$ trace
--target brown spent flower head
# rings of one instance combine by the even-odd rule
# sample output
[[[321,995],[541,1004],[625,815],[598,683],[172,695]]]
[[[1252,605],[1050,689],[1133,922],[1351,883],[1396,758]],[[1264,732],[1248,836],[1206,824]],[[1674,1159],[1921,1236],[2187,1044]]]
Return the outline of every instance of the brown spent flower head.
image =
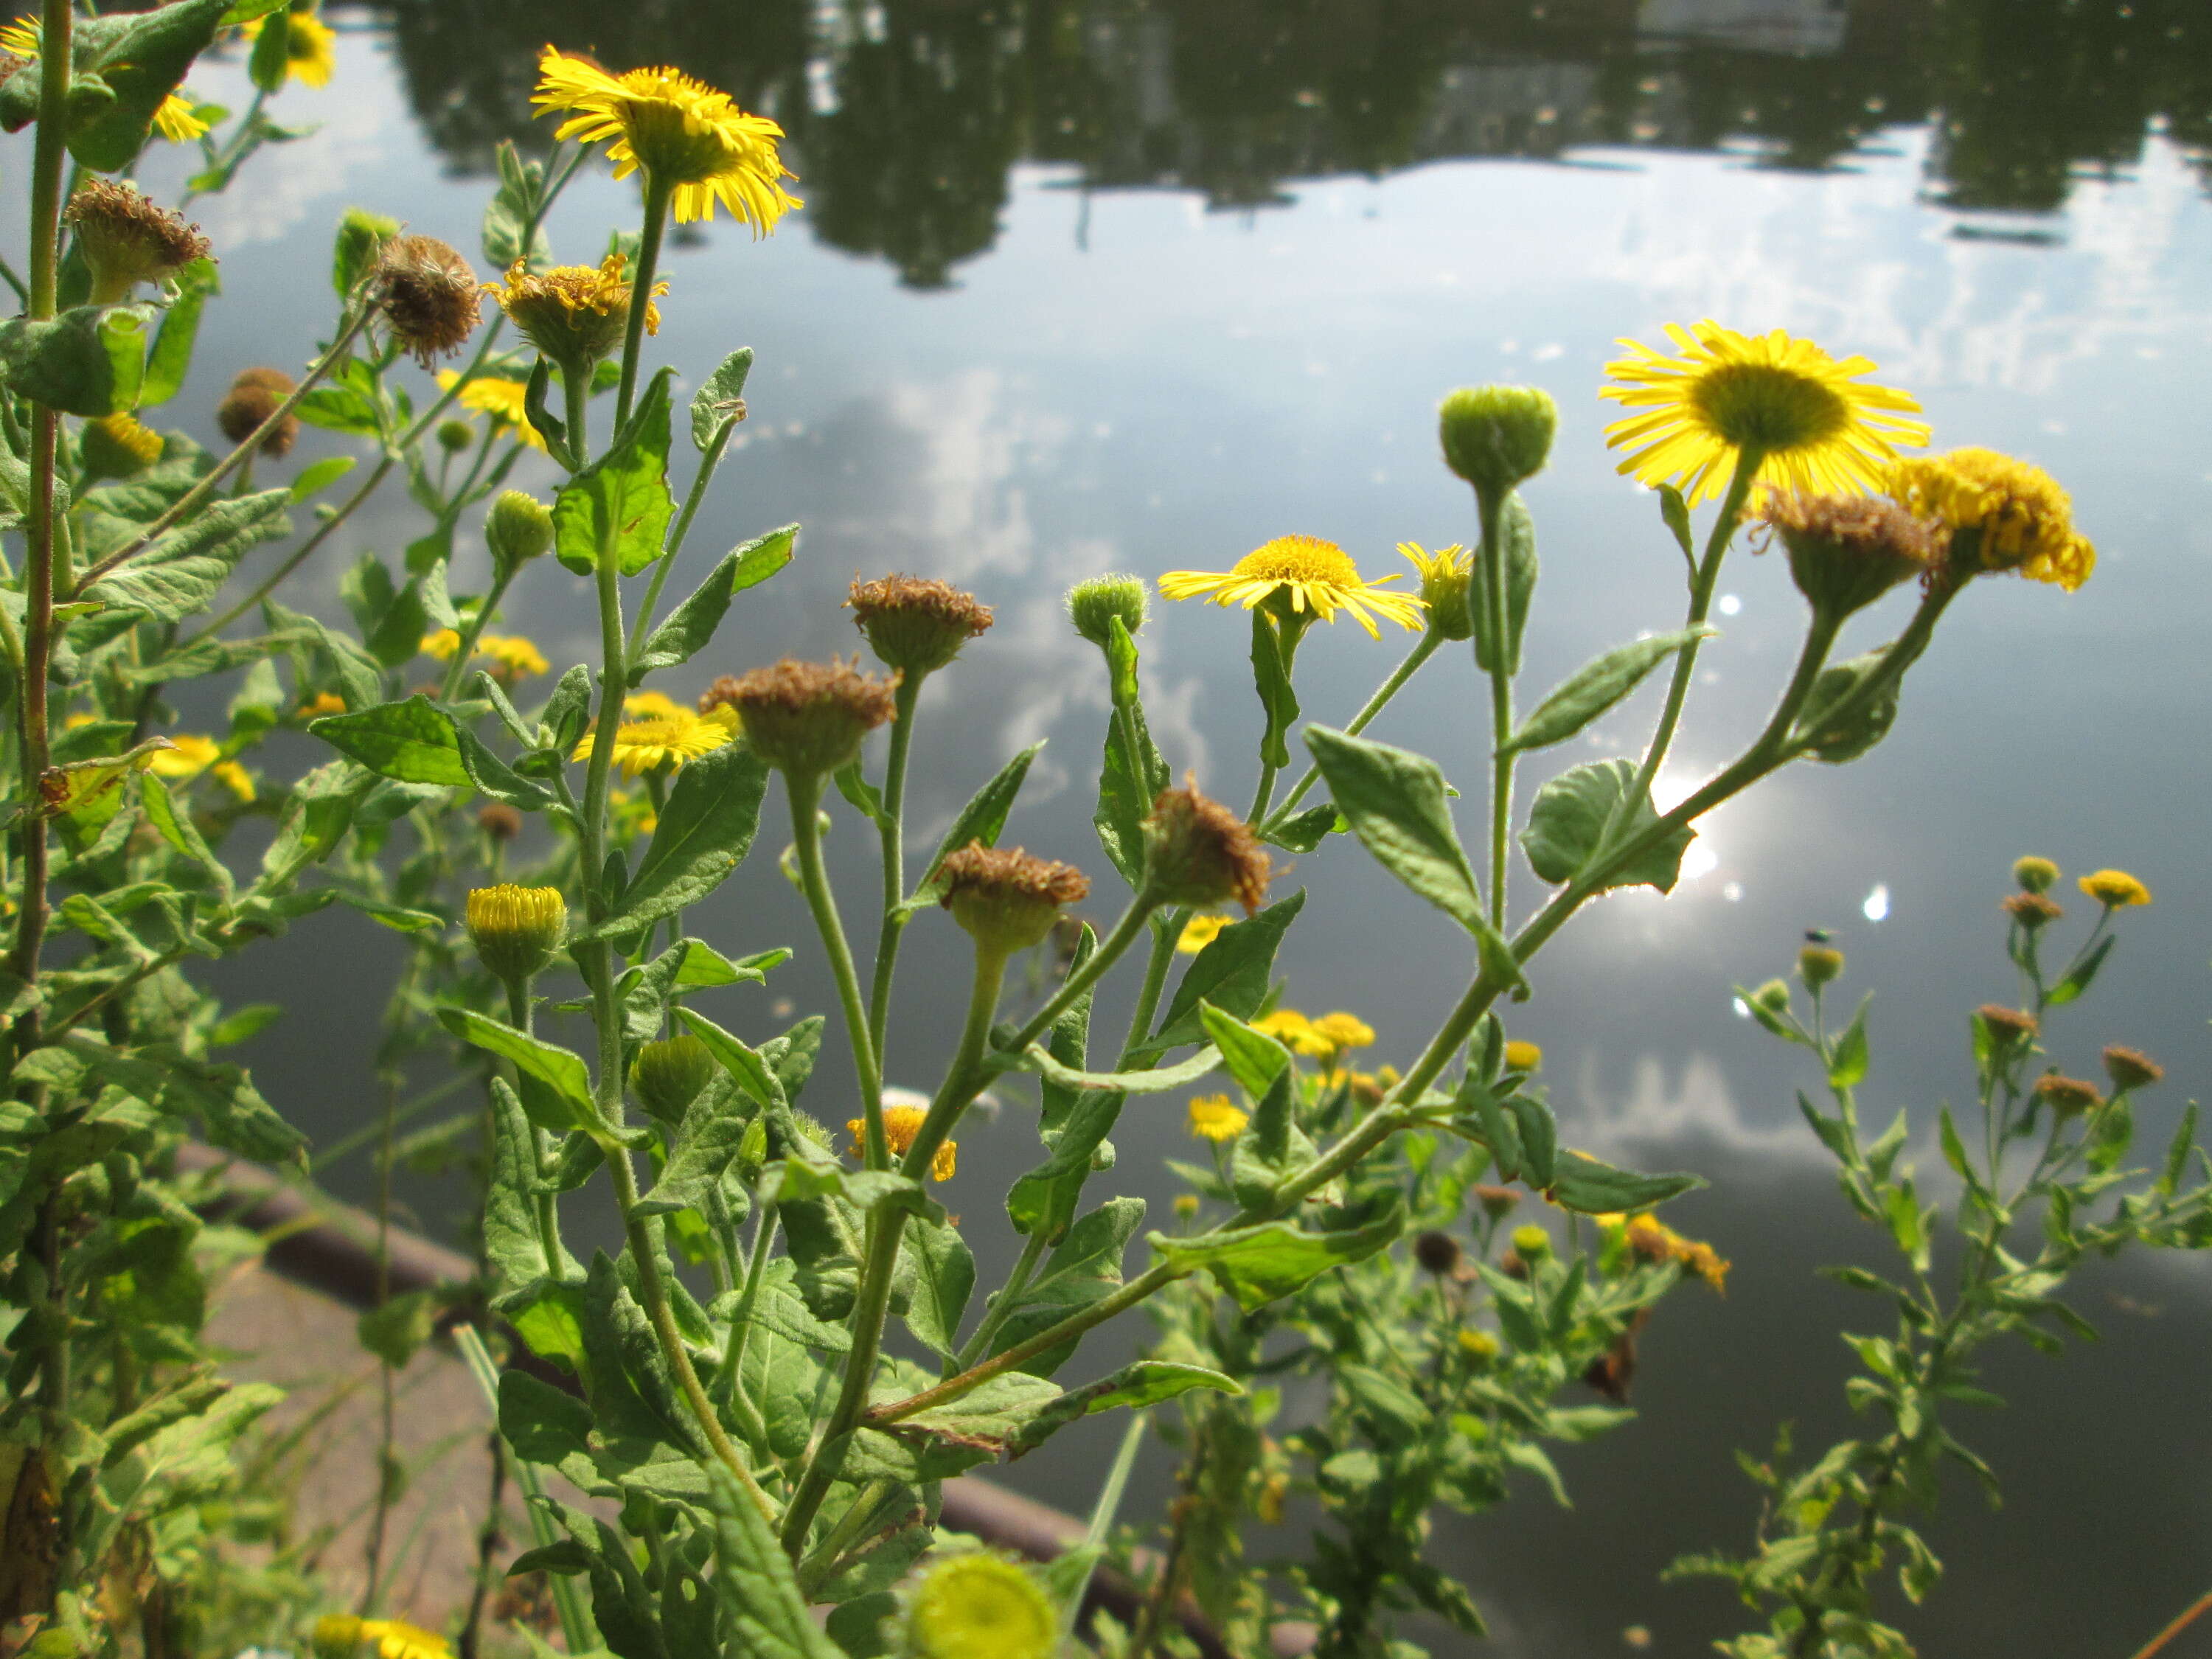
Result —
[[[2043,892],[2028,891],[2014,895],[2002,901],[2002,908],[2021,926],[2032,931],[2060,920],[2064,915],[2063,907]]]
[[[1516,1207],[1522,1195],[1518,1188],[1487,1183],[1477,1183],[1469,1188],[1486,1212],[1494,1220],[1501,1218]]]
[[[477,820],[479,830],[494,842],[504,844],[514,841],[520,836],[524,826],[523,815],[515,808],[507,804],[495,802],[486,805],[478,813]]]
[[[77,188],[64,213],[92,275],[91,304],[108,305],[123,301],[137,283],[161,280],[210,253],[210,245],[195,226],[150,200],[131,185],[95,177]]]
[[[2002,1045],[2034,1037],[2039,1031],[2039,1023],[2034,1016],[2027,1012],[1998,1005],[1988,1004],[1977,1009],[1976,1016],[1988,1030],[1993,1041]]]
[[[2092,1083],[2052,1073],[2039,1079],[2033,1088],[2036,1097],[2047,1103],[2063,1116],[2097,1109],[2104,1104],[2104,1097]]]
[[[633,302],[633,285],[625,279],[626,262],[621,252],[612,252],[598,266],[558,266],[533,274],[523,260],[513,264],[504,282],[483,284],[526,337],[549,360],[565,366],[588,368],[623,343]],[[657,336],[661,316],[653,301],[668,292],[666,281],[656,282],[646,305],[646,332]]]
[[[408,234],[394,238],[383,247],[370,278],[369,293],[383,313],[392,337],[427,370],[437,358],[456,354],[481,320],[481,285],[467,259],[446,242],[432,237]]]
[[[1413,1244],[1413,1255],[1418,1264],[1425,1272],[1441,1278],[1451,1274],[1459,1266],[1462,1252],[1459,1243],[1449,1234],[1435,1230],[1418,1234]]]
[[[235,445],[246,441],[296,389],[296,382],[285,371],[271,367],[254,367],[240,371],[216,409],[217,423],[224,436]],[[301,428],[296,415],[287,414],[263,440],[259,449],[273,459],[283,459],[291,449]]]
[[[718,708],[736,708],[736,695],[739,682],[737,676],[724,674],[717,677],[696,701],[697,712],[702,714],[709,714]]]
[[[2163,1079],[2164,1068],[2138,1050],[2115,1044],[2106,1046],[2101,1053],[2106,1071],[2117,1092],[2122,1093],[2154,1085]]]
[[[1205,907],[1235,898],[1250,915],[1263,901],[1271,876],[1271,860],[1248,823],[1223,805],[1200,793],[1193,775],[1187,775],[1185,787],[1162,792],[1143,824],[1146,848],[1145,883],[1152,896],[1162,904]]]
[[[1072,866],[1031,856],[1019,848],[1010,850],[986,846],[979,839],[946,855],[939,872],[945,884],[941,902],[961,927],[983,948],[1007,954],[1040,943],[1050,933],[1062,907],[1079,902],[1089,892],[1088,878]]]
[[[720,680],[703,700],[734,708],[756,752],[772,765],[793,776],[821,776],[834,772],[854,758],[866,735],[893,714],[895,683],[861,672],[855,662],[806,663],[786,659],[772,665],[748,672],[725,686]]]
[[[1845,617],[1875,602],[1893,587],[1937,568],[1945,557],[1950,534],[1940,521],[1920,517],[1886,497],[1769,489],[1752,517],[1784,544],[1793,579],[1816,612]]]
[[[940,580],[896,574],[876,580],[852,582],[847,604],[855,613],[855,623],[877,656],[888,665],[919,678],[953,662],[963,643],[992,627],[994,611],[970,594]]]

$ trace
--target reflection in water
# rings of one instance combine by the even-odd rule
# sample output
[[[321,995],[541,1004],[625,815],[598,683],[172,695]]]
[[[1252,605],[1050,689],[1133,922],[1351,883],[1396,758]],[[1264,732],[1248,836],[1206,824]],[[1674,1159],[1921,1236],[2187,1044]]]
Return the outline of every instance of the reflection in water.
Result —
[[[593,52],[612,67],[675,61],[784,123],[816,235],[835,247],[890,260],[909,286],[933,289],[994,244],[1017,161],[1066,164],[1083,190],[1169,186],[1201,192],[1210,208],[1251,210],[1282,204],[1285,179],[1383,173],[1438,159],[1480,156],[1564,157],[1594,146],[1749,147],[1766,165],[1798,170],[1837,167],[1886,126],[1930,123],[1929,197],[1954,210],[2049,213],[2063,206],[2075,177],[2128,167],[2152,131],[2167,132],[2212,165],[2212,9],[2190,0],[1089,0],[754,1],[738,9],[660,0],[610,9],[596,0],[549,0],[525,8],[477,2],[396,6],[394,36],[413,105],[438,149],[461,167],[483,169],[500,138],[542,147],[550,128],[529,118],[534,55],[543,41]]]

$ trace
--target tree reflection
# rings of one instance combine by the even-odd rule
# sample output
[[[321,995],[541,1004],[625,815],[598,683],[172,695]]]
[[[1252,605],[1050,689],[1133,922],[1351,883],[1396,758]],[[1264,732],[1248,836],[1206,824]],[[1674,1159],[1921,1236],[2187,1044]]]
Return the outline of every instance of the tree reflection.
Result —
[[[1553,157],[1592,145],[1745,149],[1757,165],[1802,170],[1841,167],[1887,126],[1931,124],[1930,198],[1960,212],[2051,213],[2063,207],[2075,179],[2132,166],[2153,131],[2166,131],[2212,176],[2212,8],[2203,0],[1764,0],[1729,26],[1659,32],[1650,0],[635,0],[615,9],[599,0],[418,0],[391,9],[392,36],[412,105],[431,142],[458,169],[483,169],[501,138],[542,149],[551,125],[530,119],[535,54],[544,42],[589,52],[612,69],[672,61],[784,123],[812,233],[830,245],[890,262],[910,287],[938,288],[994,243],[1014,165],[1026,161],[1064,167],[1084,190],[1164,187],[1196,191],[1212,208],[1253,211],[1290,200],[1285,181],[1344,173],[1381,174],[1433,160],[1485,156]]]

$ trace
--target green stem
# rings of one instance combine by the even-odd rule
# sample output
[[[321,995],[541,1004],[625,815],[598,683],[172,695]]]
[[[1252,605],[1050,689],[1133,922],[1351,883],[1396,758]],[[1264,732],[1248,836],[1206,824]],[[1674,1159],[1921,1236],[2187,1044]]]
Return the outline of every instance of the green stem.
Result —
[[[1152,923],[1152,939],[1145,975],[1116,1070],[1127,1069],[1138,1053],[1150,1048],[1151,1026],[1161,999],[1179,939],[1191,914],[1188,908],[1179,907],[1162,917],[1156,915]]]
[[[907,921],[900,913],[904,896],[902,823],[904,793],[914,718],[923,676],[911,673],[901,678],[895,694],[895,707],[878,824],[883,872],[883,913],[874,963],[868,1011],[869,1040],[879,1072],[885,1062],[888,1017],[897,953]]]
[[[1511,651],[1513,645],[1508,607],[1510,588],[1498,528],[1504,501],[1492,494],[1478,491],[1480,574],[1487,590],[1492,717],[1492,761],[1490,830],[1489,907],[1492,928],[1504,928],[1514,772],[1517,754],[1509,746],[1513,727]]]
[[[388,455],[379,461],[368,477],[336,513],[319,525],[309,538],[245,597],[184,641],[185,647],[215,635],[264,600],[320,547],[377,489],[393,467],[394,461]]]
[[[804,893],[830,960],[837,987],[860,1090],[864,1116],[863,1147],[868,1169],[888,1168],[891,1159],[883,1126],[881,1075],[872,1037],[867,1010],[821,853],[818,811],[824,781],[820,775],[787,774],[787,790],[792,814],[793,839]]]
[[[984,1319],[955,1357],[955,1368],[964,1370],[987,1352],[990,1343],[1012,1312],[1020,1295],[1030,1281],[1048,1246],[1042,1224],[1033,1225],[1022,1250],[1001,1289],[990,1300]]]
[[[633,405],[647,317],[652,309],[652,289],[673,189],[647,169],[645,175],[643,225],[631,283],[632,301],[627,320],[614,428],[619,433],[628,422]],[[580,455],[583,453],[580,440],[573,440]]]
[[[463,678],[480,638],[520,567],[501,564],[495,571],[492,587],[463,629],[441,691],[441,701],[450,703],[458,696]]]
[[[1443,636],[1432,629],[1426,630],[1407,654],[1377,688],[1345,729],[1348,735],[1358,735],[1382,711],[1404,685],[1445,641]],[[1272,815],[1266,828],[1279,827],[1320,778],[1319,766],[1310,764]]]
[[[654,616],[662,589],[684,544],[736,424],[725,422],[709,450],[703,455],[684,506],[661,556],[657,562],[632,630],[630,653],[633,660],[638,656]]]

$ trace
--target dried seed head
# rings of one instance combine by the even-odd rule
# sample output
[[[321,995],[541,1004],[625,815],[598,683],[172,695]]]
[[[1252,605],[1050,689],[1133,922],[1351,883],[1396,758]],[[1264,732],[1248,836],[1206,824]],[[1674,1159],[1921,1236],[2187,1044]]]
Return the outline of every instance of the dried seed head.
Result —
[[[894,683],[860,672],[855,662],[805,663],[787,659],[770,666],[751,671],[725,685],[719,680],[702,702],[702,708],[722,703],[736,709],[752,746],[768,763],[794,777],[819,777],[836,771],[854,758],[866,733],[889,719],[894,711]]]
[[[937,671],[953,661],[963,644],[991,628],[993,610],[971,595],[939,580],[895,574],[872,581],[852,583],[847,602],[872,651],[887,665],[917,677]]]
[[[1199,793],[1193,775],[1183,788],[1162,792],[1143,825],[1146,846],[1146,885],[1161,903],[1205,907],[1235,898],[1249,915],[1261,903],[1271,876],[1271,860],[1248,824],[1226,807]]]
[[[243,443],[256,432],[295,390],[295,381],[284,371],[270,367],[252,367],[240,372],[216,410],[217,423],[224,436],[234,444]],[[296,415],[286,415],[262,441],[260,449],[273,459],[283,459],[295,444],[301,428]]]
[[[456,354],[481,320],[481,286],[468,261],[448,244],[432,237],[410,234],[395,237],[382,248],[371,277],[370,292],[394,338],[427,370],[437,358]]]
[[[1939,520],[1920,517],[1887,497],[1769,489],[1753,519],[1784,544],[1793,579],[1817,613],[1845,617],[1875,602],[1893,586],[1938,568],[1945,557],[1950,534]]]
[[[209,241],[178,215],[155,204],[131,185],[94,177],[78,187],[64,214],[92,275],[91,302],[96,306],[119,302],[137,283],[161,280],[210,252]]]
[[[1983,1005],[1976,1012],[1976,1017],[1988,1030],[1993,1042],[2002,1046],[2034,1037],[2039,1032],[2039,1023],[2033,1014],[1999,1005]]]
[[[2060,1115],[2068,1116],[2095,1109],[2104,1105],[2104,1097],[2092,1083],[2052,1073],[2039,1079],[2033,1089],[2036,1097],[2048,1103]]]
[[[2116,1091],[2122,1093],[2154,1085],[2161,1080],[2164,1075],[2163,1067],[2139,1051],[2118,1045],[2108,1045],[2102,1051],[2103,1064]]]
[[[2010,896],[2002,902],[2002,908],[2023,927],[2032,931],[2060,920],[2064,914],[2063,907],[2043,892],[2029,891]]]
[[[1470,1189],[1486,1212],[1494,1220],[1501,1218],[1517,1206],[1522,1194],[1517,1188],[1487,1183],[1477,1183]]]
[[[1062,907],[1081,902],[1090,890],[1087,878],[1072,866],[1030,856],[1023,850],[992,848],[975,841],[946,856],[939,870],[945,886],[941,902],[981,948],[1007,954],[1038,944],[1051,932]]]
[[[516,808],[503,803],[494,802],[487,805],[478,812],[477,820],[479,830],[494,842],[502,844],[511,842],[519,837],[524,826],[523,816]]]
[[[1452,1273],[1459,1265],[1462,1255],[1461,1246],[1449,1234],[1430,1230],[1418,1235],[1413,1244],[1413,1253],[1416,1261],[1424,1271],[1440,1278]]]

